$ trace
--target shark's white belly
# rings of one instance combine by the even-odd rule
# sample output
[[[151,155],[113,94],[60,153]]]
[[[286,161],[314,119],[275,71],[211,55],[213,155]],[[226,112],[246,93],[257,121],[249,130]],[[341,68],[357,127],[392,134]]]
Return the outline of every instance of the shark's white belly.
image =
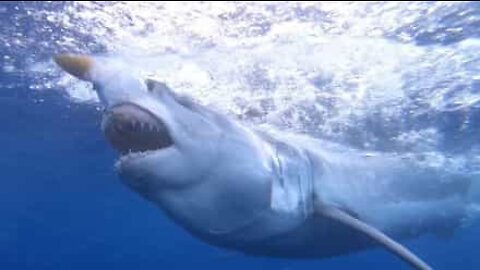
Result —
[[[344,152],[340,149],[331,149],[316,151],[309,149],[311,171],[300,165],[294,165],[293,170],[301,171],[283,184],[286,191],[276,198],[272,195],[269,210],[262,216],[243,229],[229,236],[237,239],[243,239],[243,251],[261,255],[303,257],[325,257],[344,254],[364,248],[373,247],[375,243],[363,235],[342,225],[315,215],[315,204],[319,202],[337,207],[397,240],[407,239],[427,234],[433,234],[444,237],[449,235],[462,224],[474,202],[470,202],[471,181],[470,177],[449,172],[443,169],[422,166],[412,160],[388,154],[367,155],[354,151]],[[298,180],[298,174],[312,173],[311,183]],[[312,202],[307,198],[309,193],[306,189],[312,189]]]

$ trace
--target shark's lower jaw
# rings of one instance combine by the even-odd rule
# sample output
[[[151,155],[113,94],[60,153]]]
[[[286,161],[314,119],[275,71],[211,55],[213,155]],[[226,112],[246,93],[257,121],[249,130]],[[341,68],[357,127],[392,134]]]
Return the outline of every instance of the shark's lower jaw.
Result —
[[[125,103],[109,108],[105,113],[102,123],[102,129],[105,136],[111,145],[123,155],[134,153],[138,153],[161,149],[169,147],[173,145],[173,141],[166,126],[163,121],[147,110],[137,105],[130,103]]]

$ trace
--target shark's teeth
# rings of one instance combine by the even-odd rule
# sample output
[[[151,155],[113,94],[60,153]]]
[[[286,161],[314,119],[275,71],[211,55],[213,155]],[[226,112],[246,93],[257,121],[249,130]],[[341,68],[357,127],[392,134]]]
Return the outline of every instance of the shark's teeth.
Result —
[[[161,129],[158,127],[152,124],[144,122],[132,120],[124,123],[118,123],[114,125],[114,129],[118,132],[120,133],[125,132],[135,132],[156,133],[161,133]]]
[[[121,156],[120,156],[115,165],[119,168],[121,164],[128,161],[132,159],[144,157],[156,152],[153,150],[145,150],[147,151],[139,152],[135,152],[129,151],[128,153]]]
[[[135,105],[127,104],[125,105],[120,105],[111,109],[104,122],[102,128],[112,146],[124,155],[139,152],[143,152],[147,150],[159,150],[173,145],[173,141],[165,124],[161,120],[142,108]]]
[[[117,129],[126,129],[130,131],[135,131],[151,133],[160,133],[161,131],[159,128],[152,124],[139,121],[133,121],[120,125],[116,125],[116,127],[122,127]]]

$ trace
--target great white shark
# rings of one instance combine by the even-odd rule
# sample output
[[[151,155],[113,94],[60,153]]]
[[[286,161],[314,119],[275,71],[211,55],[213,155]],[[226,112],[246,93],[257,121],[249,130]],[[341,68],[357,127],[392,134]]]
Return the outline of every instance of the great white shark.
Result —
[[[115,166],[121,178],[126,185],[160,208],[177,224],[196,237],[212,245],[242,252],[254,256],[267,256],[289,258],[323,258],[342,255],[376,247],[384,247],[416,269],[432,268],[403,245],[393,239],[404,240],[431,233],[443,236],[457,228],[468,215],[471,179],[436,168],[422,166],[412,160],[391,154],[368,154],[324,141],[297,135],[267,134],[197,103],[172,91],[165,83],[149,79],[137,77],[123,70],[114,68],[95,57],[76,55],[60,55],[55,58],[56,63],[71,75],[92,83],[104,107],[104,111],[101,128],[107,140],[121,155]]]

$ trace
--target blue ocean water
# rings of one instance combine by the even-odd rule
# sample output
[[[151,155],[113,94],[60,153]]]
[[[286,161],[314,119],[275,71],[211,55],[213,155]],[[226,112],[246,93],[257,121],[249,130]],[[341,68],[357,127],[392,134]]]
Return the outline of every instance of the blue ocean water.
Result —
[[[173,223],[157,209],[121,184],[113,169],[116,153],[108,146],[99,130],[100,114],[95,95],[89,87],[64,74],[53,65],[50,57],[61,52],[116,55],[138,69],[167,81],[178,89],[239,118],[260,125],[270,125],[330,139],[364,149],[424,154],[428,162],[444,162],[456,169],[476,172],[480,163],[478,159],[480,124],[479,106],[480,74],[479,38],[480,6],[477,2],[345,3],[276,2],[268,4],[240,2],[178,4],[82,2],[2,2],[0,8],[0,139],[2,143],[0,159],[0,269],[159,269],[247,269],[408,269],[405,264],[382,249],[375,249],[337,258],[303,261],[249,257],[210,246],[192,237]],[[477,252],[480,247],[480,227],[477,223],[457,231],[454,236],[442,240],[429,236],[403,242],[436,269],[478,269],[480,262]]]

